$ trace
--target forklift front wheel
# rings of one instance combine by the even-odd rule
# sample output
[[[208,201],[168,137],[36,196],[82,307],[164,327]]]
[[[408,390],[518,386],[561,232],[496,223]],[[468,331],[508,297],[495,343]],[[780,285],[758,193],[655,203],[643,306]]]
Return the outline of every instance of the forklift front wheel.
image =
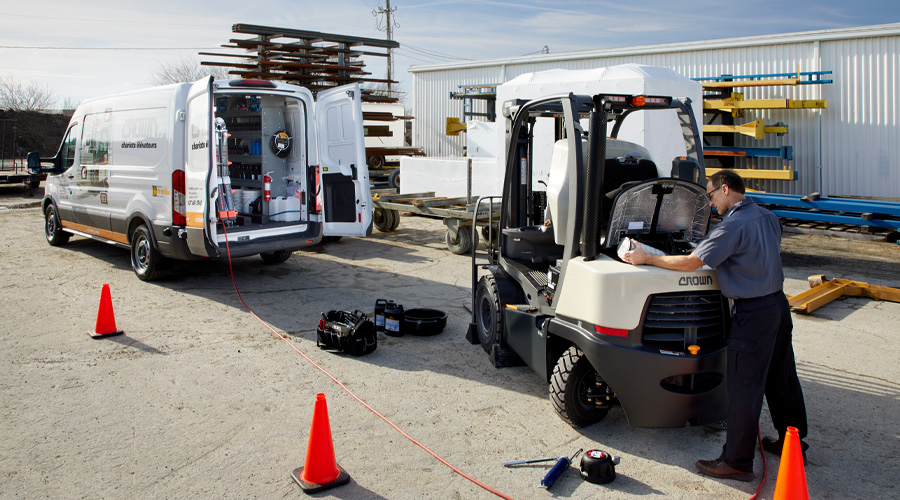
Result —
[[[562,419],[574,427],[584,427],[600,421],[607,416],[609,408],[600,403],[600,397],[606,397],[602,393],[603,384],[596,371],[582,351],[573,345],[559,358],[551,376],[549,387],[549,395],[554,408]]]
[[[495,278],[491,275],[485,275],[480,279],[476,293],[475,307],[478,338],[483,349],[490,354],[493,346],[500,343],[503,326],[499,293]]]

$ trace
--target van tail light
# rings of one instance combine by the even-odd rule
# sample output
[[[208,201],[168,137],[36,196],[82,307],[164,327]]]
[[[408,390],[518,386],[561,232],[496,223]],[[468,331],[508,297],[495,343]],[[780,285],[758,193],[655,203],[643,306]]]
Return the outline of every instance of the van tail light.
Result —
[[[186,224],[186,208],[185,185],[185,172],[182,170],[175,170],[172,175],[172,225],[183,226]]]
[[[321,188],[321,175],[320,171],[319,166],[315,166],[315,179],[314,192],[316,197],[315,212],[321,212],[322,208],[321,201],[321,197],[319,196]]]
[[[627,337],[630,331],[623,329],[609,328],[596,325],[595,330],[598,334],[617,337]]]

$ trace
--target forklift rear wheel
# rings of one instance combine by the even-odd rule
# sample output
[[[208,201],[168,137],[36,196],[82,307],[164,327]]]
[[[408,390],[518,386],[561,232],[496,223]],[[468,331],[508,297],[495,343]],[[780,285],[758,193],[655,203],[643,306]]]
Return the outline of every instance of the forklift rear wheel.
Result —
[[[561,355],[553,371],[549,386],[549,395],[554,408],[562,419],[574,427],[583,427],[601,421],[608,414],[608,408],[600,407],[588,400],[592,391],[596,391],[598,387],[598,374],[582,351],[573,345]]]
[[[489,274],[481,278],[478,284],[475,301],[476,323],[478,338],[482,347],[487,353],[491,353],[492,346],[500,343],[503,325],[499,292],[495,278]]]
[[[70,234],[62,230],[57,211],[55,205],[49,204],[45,211],[45,235],[48,242],[51,246],[60,246],[66,244],[70,238]]]
[[[290,251],[276,251],[274,252],[268,252],[259,254],[261,258],[264,263],[270,265],[279,264],[284,262],[288,260],[293,253]]]
[[[457,255],[462,255],[468,253],[471,249],[473,244],[477,244],[477,237],[470,227],[459,226],[457,232],[457,237],[454,241],[449,228],[446,235],[446,244],[451,252]]]
[[[149,230],[146,225],[141,224],[134,229],[131,239],[131,262],[133,270],[140,280],[145,281],[153,281],[161,278],[164,274],[165,259],[155,248]]]

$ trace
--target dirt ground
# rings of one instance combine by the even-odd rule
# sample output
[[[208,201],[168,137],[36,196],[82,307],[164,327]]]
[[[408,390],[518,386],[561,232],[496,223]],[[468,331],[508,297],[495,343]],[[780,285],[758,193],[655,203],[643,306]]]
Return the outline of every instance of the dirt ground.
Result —
[[[266,266],[256,256],[233,260],[237,296],[226,260],[183,264],[165,281],[144,284],[132,274],[127,251],[83,238],[73,238],[66,247],[49,247],[43,237],[38,197],[26,198],[21,187],[0,186],[0,392],[0,498],[262,498],[306,498],[289,473],[304,464],[316,393],[325,393],[336,459],[352,478],[349,484],[313,496],[323,499],[488,499],[496,496],[456,473],[388,425],[310,363],[314,362],[386,418],[464,473],[514,499],[675,497],[743,500],[754,493],[765,469],[769,476],[760,498],[772,498],[779,459],[769,454],[767,470],[757,454],[755,483],[713,480],[695,472],[694,461],[717,457],[725,435],[698,428],[638,429],[629,427],[621,409],[614,409],[602,423],[573,430],[553,413],[545,384],[527,368],[494,369],[482,349],[464,340],[469,317],[464,305],[471,300],[469,259],[446,251],[441,221],[403,216],[399,230],[362,239],[350,238],[295,254],[284,265]],[[811,499],[897,498],[900,368],[897,362],[900,304],[847,297],[808,315],[794,314],[794,344],[810,419],[808,482]],[[819,274],[900,288],[900,244],[786,232],[782,248],[789,296],[808,290],[807,275]],[[333,309],[372,309],[377,298],[391,298],[409,307],[433,307],[449,312],[447,329],[435,337],[378,337],[378,350],[362,358],[333,354],[316,348],[314,327],[321,312]],[[582,480],[572,466],[550,491],[538,486],[550,464],[505,469],[503,461],[573,454],[578,448],[603,450],[622,457],[615,482],[598,486]],[[125,335],[92,340],[102,283],[110,284],[116,323]],[[281,341],[242,307],[242,300],[289,342]],[[773,433],[766,408],[761,423],[764,436]]]

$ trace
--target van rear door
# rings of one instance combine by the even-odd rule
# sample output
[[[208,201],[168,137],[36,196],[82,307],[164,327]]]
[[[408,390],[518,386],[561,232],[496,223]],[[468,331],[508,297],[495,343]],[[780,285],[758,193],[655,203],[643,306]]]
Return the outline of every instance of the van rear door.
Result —
[[[323,234],[327,236],[367,236],[371,234],[372,222],[372,205],[365,154],[360,90],[357,83],[336,88],[317,94],[316,113],[321,189],[319,193],[324,220]]]
[[[211,178],[212,154],[213,149],[212,138],[212,77],[208,77],[194,83],[189,90],[186,101],[185,152],[185,188],[187,244],[192,254],[202,256],[208,256],[207,241],[215,244],[216,238],[209,232],[214,229],[214,224],[209,223],[209,185],[215,180]]]

